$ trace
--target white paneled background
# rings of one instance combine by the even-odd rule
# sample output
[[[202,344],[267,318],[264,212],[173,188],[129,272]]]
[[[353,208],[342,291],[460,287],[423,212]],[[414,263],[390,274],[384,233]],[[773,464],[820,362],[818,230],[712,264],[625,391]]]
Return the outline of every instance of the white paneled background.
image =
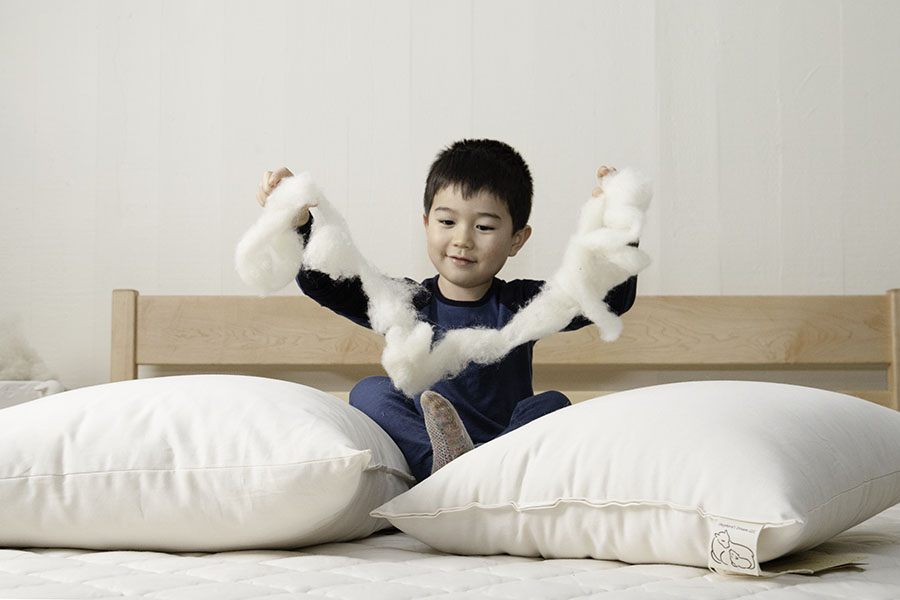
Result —
[[[656,194],[642,245],[656,261],[640,278],[639,294],[868,294],[900,286],[900,2],[892,0],[576,0],[362,1],[310,0],[0,0],[0,316],[17,316],[29,341],[69,388],[107,380],[111,289],[132,287],[148,294],[249,294],[232,269],[235,241],[259,214],[254,192],[262,171],[283,165],[312,172],[350,221],[358,243],[388,274],[430,277],[421,224],[421,198],[427,166],[443,145],[468,136],[507,140],[529,160],[535,179],[534,237],[502,274],[503,278],[550,276],[599,165],[633,166],[654,179]]]

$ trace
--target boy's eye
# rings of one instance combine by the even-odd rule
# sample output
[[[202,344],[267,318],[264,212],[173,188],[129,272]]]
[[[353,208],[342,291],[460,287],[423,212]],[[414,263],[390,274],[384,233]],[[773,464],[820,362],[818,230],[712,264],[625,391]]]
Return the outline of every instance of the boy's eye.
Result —
[[[439,219],[438,221],[441,225],[448,226],[452,226],[455,222],[449,219]]]
[[[493,231],[495,228],[491,226],[485,225],[477,225],[476,228],[481,231]]]

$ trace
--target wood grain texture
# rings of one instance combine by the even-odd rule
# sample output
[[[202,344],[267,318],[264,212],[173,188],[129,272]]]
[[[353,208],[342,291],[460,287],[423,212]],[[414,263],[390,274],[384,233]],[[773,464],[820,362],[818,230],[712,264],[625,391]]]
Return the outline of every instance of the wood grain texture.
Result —
[[[626,325],[622,337],[614,343],[602,343],[594,327],[552,336],[536,344],[534,366],[580,374],[600,369],[650,368],[655,369],[700,368],[714,371],[737,367],[772,370],[794,368],[832,371],[842,369],[877,369],[887,373],[888,389],[844,391],[896,409],[900,339],[900,290],[876,296],[642,296],[625,316]],[[269,365],[326,370],[339,374],[363,367],[373,373],[383,373],[380,363],[383,337],[354,324],[303,297],[191,296],[141,296],[131,290],[117,290],[113,296],[113,355],[111,378],[115,380],[137,377],[137,365],[214,365],[218,366]],[[566,391],[576,401],[599,395],[603,390]]]
[[[536,364],[613,364],[625,366],[788,366],[827,365],[831,366],[878,365],[885,367],[889,363],[887,301],[884,296],[647,296],[638,298],[633,308],[624,316],[625,328],[619,340],[608,344],[601,343],[596,329],[591,327],[541,340],[536,346],[535,359]]]
[[[136,312],[138,293],[133,290],[113,290],[112,300],[111,346],[110,361],[110,381],[117,381],[133,379],[137,378],[136,335],[137,316]]]
[[[240,296],[143,296],[138,299],[137,364],[156,365],[290,365],[309,367],[335,365],[363,365],[379,363],[383,340],[381,336],[354,324],[321,307],[305,297],[276,297],[260,298]]]
[[[890,334],[891,339],[890,344],[891,360],[888,372],[888,386],[891,396],[889,405],[895,409],[900,409],[900,289],[893,289],[888,292],[891,327]]]

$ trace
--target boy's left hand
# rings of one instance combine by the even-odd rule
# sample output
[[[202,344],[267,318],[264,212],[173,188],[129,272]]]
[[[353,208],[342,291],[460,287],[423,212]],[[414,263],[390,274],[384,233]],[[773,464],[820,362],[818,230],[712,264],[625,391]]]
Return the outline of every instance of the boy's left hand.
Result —
[[[287,167],[282,167],[275,171],[265,171],[257,191],[257,200],[261,207],[265,207],[267,198],[283,178],[293,176],[293,174]]]
[[[602,179],[611,173],[615,173],[616,169],[613,167],[601,166],[597,172],[598,186],[592,189],[592,197],[598,197],[603,194],[602,183]]]

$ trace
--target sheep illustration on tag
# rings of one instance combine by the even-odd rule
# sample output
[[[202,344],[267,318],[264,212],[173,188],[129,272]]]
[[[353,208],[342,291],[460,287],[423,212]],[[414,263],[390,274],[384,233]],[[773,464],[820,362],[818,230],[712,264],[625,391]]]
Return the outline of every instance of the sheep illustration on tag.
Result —
[[[714,534],[712,542],[711,553],[713,561],[726,567],[732,567],[742,570],[752,570],[756,568],[756,560],[754,552],[748,547],[732,541],[729,532],[725,529]]]

